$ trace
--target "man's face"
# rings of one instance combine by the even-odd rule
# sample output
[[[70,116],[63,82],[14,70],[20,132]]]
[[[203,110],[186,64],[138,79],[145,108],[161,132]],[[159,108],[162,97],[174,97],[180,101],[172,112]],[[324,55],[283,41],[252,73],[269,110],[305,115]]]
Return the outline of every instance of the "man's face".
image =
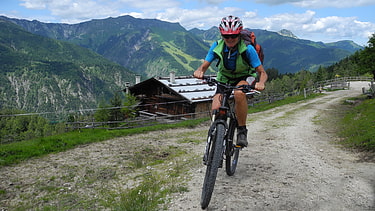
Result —
[[[239,34],[233,34],[231,35],[222,35],[223,38],[225,43],[228,48],[232,48],[236,46],[239,41]]]

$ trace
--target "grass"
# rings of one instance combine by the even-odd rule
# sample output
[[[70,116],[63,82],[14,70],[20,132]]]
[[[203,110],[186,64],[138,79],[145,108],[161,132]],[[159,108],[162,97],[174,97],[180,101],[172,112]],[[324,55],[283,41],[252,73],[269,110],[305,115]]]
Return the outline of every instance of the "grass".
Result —
[[[208,118],[202,118],[204,119],[188,120],[173,124],[158,124],[158,125],[136,128],[117,130],[93,129],[85,129],[78,131],[69,132],[62,134],[30,140],[6,144],[2,144],[0,150],[0,166],[5,166],[15,164],[28,159],[41,156],[52,153],[55,153],[68,150],[80,145],[93,143],[102,141],[117,137],[125,136],[142,133],[150,131],[164,130],[166,129],[184,127],[194,127],[200,123],[208,120]],[[298,96],[288,97],[282,100],[271,103],[263,103],[249,109],[249,113],[259,112],[263,111],[290,103],[294,103],[299,101],[317,97],[320,94],[314,94],[305,98],[302,96]],[[192,142],[198,142],[198,140],[189,140],[181,140],[181,143]],[[135,165],[142,165],[141,162]]]
[[[132,210],[136,211],[151,210],[158,210],[162,204],[166,204],[169,195],[188,191],[188,190],[181,177],[186,176],[186,172],[195,162],[196,158],[192,154],[188,159],[180,160],[178,157],[186,152],[173,146],[169,146],[168,148],[161,150],[146,148],[141,150],[140,152],[149,151],[152,157],[142,157],[143,164],[139,167],[142,173],[134,178],[141,182],[136,186],[130,189],[116,193],[109,194],[107,199],[102,204],[103,207],[110,208],[110,210]],[[155,160],[159,160],[171,162],[169,165],[163,165],[164,162],[155,162]],[[147,166],[154,166],[156,170],[152,168],[147,168]],[[163,167],[158,166],[156,165],[161,165]]]
[[[185,181],[190,175],[186,173],[193,165],[197,165],[200,160],[193,154],[188,154],[184,148],[173,146],[155,146],[143,145],[135,148],[134,154],[148,154],[139,158],[142,164],[138,166],[133,165],[127,166],[126,169],[109,166],[102,166],[98,165],[93,168],[84,167],[84,169],[79,170],[74,166],[66,166],[68,172],[61,175],[48,177],[47,180],[43,179],[38,180],[33,186],[38,190],[30,193],[26,191],[21,198],[24,200],[10,206],[8,210],[100,210],[159,210],[166,206],[172,194],[176,193],[180,193],[188,191]],[[0,189],[0,199],[10,193]],[[129,182],[135,185],[126,186]],[[139,162],[136,160],[130,160],[130,162]]]
[[[119,196],[119,202],[115,203],[115,206],[111,205],[112,209],[110,210],[128,210],[137,211],[152,210],[156,210],[160,209],[159,205],[165,203],[165,199],[169,194],[180,192],[184,192],[188,191],[187,187],[179,185],[176,183],[172,183],[168,181],[165,177],[158,175],[151,174],[143,176],[141,184],[134,188],[126,192],[121,193]]]
[[[164,130],[166,129],[182,127],[194,127],[200,123],[205,121],[208,119],[199,119],[195,120],[189,120],[180,122],[173,124],[162,124],[145,127],[120,130],[91,129],[86,129],[78,131],[68,132],[63,134],[29,140],[25,141],[9,143],[10,144],[2,144],[0,150],[0,166],[4,166],[14,164],[33,157],[37,157],[52,153],[55,153],[71,149],[79,145],[92,143],[106,140],[117,137],[125,136],[142,133],[150,131]]]
[[[362,150],[371,151],[375,152],[375,99],[367,99],[350,109],[342,119],[340,123],[340,136],[344,139],[341,143],[346,146]]]
[[[132,179],[137,182],[135,186],[129,189],[117,189],[109,185],[114,180],[121,176],[121,172],[117,172],[111,168],[86,169],[84,180],[80,181],[77,187],[91,187],[97,191],[95,197],[89,197],[83,194],[70,193],[66,187],[58,186],[57,180],[63,180],[68,183],[74,181],[77,169],[67,166],[72,174],[62,175],[66,178],[49,177],[49,181],[43,181],[38,186],[42,191],[48,193],[42,197],[43,203],[39,201],[39,210],[84,210],[97,209],[96,205],[104,209],[113,210],[158,210],[167,208],[162,206],[168,202],[168,198],[171,194],[189,191],[184,183],[187,170],[193,165],[201,161],[192,155],[188,159],[180,160],[187,152],[180,148],[173,146],[162,148],[147,146],[143,146],[131,155],[129,168],[133,173],[138,172]],[[200,119],[198,120],[190,120],[173,124],[163,124],[149,127],[119,130],[110,130],[88,129],[29,141],[6,144],[1,145],[0,154],[0,166],[11,165],[30,158],[67,150],[79,145],[102,141],[117,137],[171,128],[186,127],[193,127],[209,119]],[[341,122],[342,129],[340,134],[346,138],[343,142],[346,146],[375,151],[375,100],[365,100],[357,106],[349,106],[349,112],[344,112]],[[287,104],[305,100],[304,96],[287,97],[283,100],[250,108],[248,112],[258,112]],[[33,197],[25,194],[25,201],[17,205],[17,210],[33,209],[36,205],[32,202],[26,202],[26,198]],[[192,143],[197,144],[201,141],[191,137],[187,133],[179,137],[178,143]],[[0,200],[8,194],[6,190],[0,189]],[[57,206],[49,205],[59,198]],[[313,98],[320,95],[313,95],[308,98]],[[99,187],[97,181],[101,182]],[[203,137],[206,132],[202,132]]]

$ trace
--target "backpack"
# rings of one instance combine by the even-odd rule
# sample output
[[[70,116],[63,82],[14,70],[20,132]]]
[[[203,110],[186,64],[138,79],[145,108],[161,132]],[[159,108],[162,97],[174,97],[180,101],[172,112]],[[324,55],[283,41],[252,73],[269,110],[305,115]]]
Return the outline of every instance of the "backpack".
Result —
[[[263,50],[261,46],[261,45],[256,42],[256,38],[255,33],[246,29],[242,29],[244,30],[241,30],[240,35],[241,38],[244,42],[246,46],[251,45],[253,46],[257,53],[261,63],[263,66],[264,56]],[[242,58],[246,63],[250,65],[250,62],[245,52],[241,54]],[[220,59],[215,66],[218,67],[220,62]],[[218,58],[217,56],[216,58]]]
[[[262,65],[264,60],[264,55],[263,50],[261,46],[262,45],[257,44],[256,39],[255,33],[251,31],[245,29],[240,32],[241,39],[245,41],[243,42],[247,45],[245,46],[252,45],[255,49],[261,62]],[[246,55],[242,55],[243,58],[249,65],[250,63]]]

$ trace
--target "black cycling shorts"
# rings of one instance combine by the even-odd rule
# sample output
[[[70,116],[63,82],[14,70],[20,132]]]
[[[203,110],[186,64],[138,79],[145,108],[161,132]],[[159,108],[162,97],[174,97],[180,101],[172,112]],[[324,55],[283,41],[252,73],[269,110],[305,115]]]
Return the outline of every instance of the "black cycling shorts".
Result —
[[[246,81],[246,80],[248,76],[243,76],[245,77],[242,77],[234,79],[231,79],[229,80],[234,82],[229,84],[232,86],[236,86],[240,81]],[[218,94],[224,94],[224,92],[223,87],[219,84],[217,84],[215,95]]]

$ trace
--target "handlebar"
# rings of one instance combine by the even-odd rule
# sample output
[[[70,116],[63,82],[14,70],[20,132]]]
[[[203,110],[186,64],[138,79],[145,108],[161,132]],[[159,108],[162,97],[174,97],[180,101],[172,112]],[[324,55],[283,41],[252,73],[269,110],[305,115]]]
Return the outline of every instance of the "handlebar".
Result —
[[[210,86],[219,85],[225,87],[225,89],[238,90],[240,90],[245,93],[250,93],[248,92],[256,93],[260,93],[259,91],[255,90],[255,84],[251,85],[245,85],[233,86],[229,84],[222,83],[218,81],[217,82],[215,78],[208,76],[203,76],[203,80]]]

